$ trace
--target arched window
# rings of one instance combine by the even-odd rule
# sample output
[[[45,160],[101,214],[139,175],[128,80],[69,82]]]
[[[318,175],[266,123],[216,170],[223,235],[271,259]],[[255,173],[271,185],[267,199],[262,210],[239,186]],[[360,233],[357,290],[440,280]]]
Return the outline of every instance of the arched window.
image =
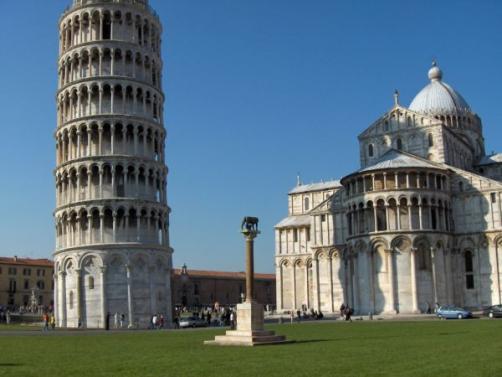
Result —
[[[374,149],[373,144],[369,144],[368,149],[368,155],[369,157],[373,157],[374,153]]]
[[[430,249],[425,245],[420,245],[417,249],[418,262],[418,266],[419,270],[430,270],[432,265]]]
[[[304,202],[304,210],[307,211],[309,210],[309,198],[307,197],[305,197]]]
[[[91,276],[89,276],[88,281],[88,285],[90,290],[94,289],[94,278]]]
[[[396,141],[396,145],[398,150],[402,150],[402,141],[399,137]]]
[[[433,145],[433,137],[431,133],[429,133],[428,136],[428,141],[429,147],[432,147]]]
[[[474,284],[473,263],[473,256],[471,251],[466,251],[464,255],[465,268],[466,286],[467,289],[474,289]]]

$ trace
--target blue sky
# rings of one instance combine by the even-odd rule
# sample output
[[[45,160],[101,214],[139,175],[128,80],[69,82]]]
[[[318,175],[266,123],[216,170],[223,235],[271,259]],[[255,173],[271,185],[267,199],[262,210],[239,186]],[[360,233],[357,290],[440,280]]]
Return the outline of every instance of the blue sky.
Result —
[[[427,82],[426,74],[432,59],[436,58],[444,73],[444,80],[460,92],[483,120],[487,151],[502,151],[501,127],[502,123],[502,1],[368,1],[299,0],[150,0],[164,24],[163,47],[164,58],[165,122],[168,133],[166,157],[169,166],[168,197],[172,208],[171,235],[175,266],[187,263],[190,268],[242,270],[244,259],[244,242],[238,231],[242,215],[260,216],[262,233],[256,242],[256,271],[273,272],[274,239],[273,227],[287,212],[287,193],[294,185],[298,171],[306,183],[343,176],[358,167],[357,135],[392,106],[392,93],[396,87],[400,90],[402,104],[406,105]],[[54,140],[57,45],[57,23],[60,13],[71,0],[0,1],[0,14],[7,15],[0,24],[0,43],[2,47],[0,97],[2,136],[0,140],[0,160],[2,164],[0,234],[1,238],[0,255],[50,257],[54,247],[54,227],[52,217],[55,199],[53,175],[55,148]]]

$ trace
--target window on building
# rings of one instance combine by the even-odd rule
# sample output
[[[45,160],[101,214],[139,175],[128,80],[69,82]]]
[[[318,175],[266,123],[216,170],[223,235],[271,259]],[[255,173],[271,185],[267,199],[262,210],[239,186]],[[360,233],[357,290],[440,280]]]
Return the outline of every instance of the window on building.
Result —
[[[43,297],[41,294],[38,299],[38,303],[39,305],[43,305],[43,300],[44,302]]]
[[[198,284],[194,284],[194,291],[193,289],[194,295],[199,295],[199,288]]]
[[[322,214],[324,215],[321,215],[321,222],[325,222],[326,220],[326,215]]]
[[[473,263],[473,256],[471,251],[466,251],[464,255],[465,267],[466,287],[468,289],[474,289],[474,284]]]
[[[462,192],[463,192],[464,188],[463,187],[463,182],[459,182],[458,187],[459,185],[459,191]]]
[[[37,288],[42,290],[45,289],[45,285],[44,281],[40,280],[38,281],[37,282]]]
[[[9,282],[9,292],[11,293],[15,293],[16,291],[16,281],[13,279],[12,278]]]
[[[309,210],[309,198],[307,197],[305,197],[304,202],[304,210],[307,211]]]
[[[297,229],[293,229],[293,240],[294,242],[298,242],[298,231]]]
[[[396,141],[396,146],[398,150],[402,150],[402,141],[399,137]]]
[[[2,267],[0,267],[0,274],[2,274]]]
[[[24,295],[23,298],[23,304],[24,306],[28,306],[29,304],[29,297],[28,295]]]
[[[429,147],[432,147],[433,145],[433,137],[431,133],[429,133],[428,136],[428,141]]]
[[[374,155],[374,149],[373,144],[369,144],[368,149],[368,155],[369,157],[373,157]]]
[[[29,280],[25,280],[24,283],[24,289],[27,290],[29,289]]]
[[[94,289],[95,284],[94,279],[94,277],[90,276],[89,275],[88,281],[88,285],[90,290]]]
[[[496,193],[492,193],[490,194],[491,198],[491,203],[496,203]]]
[[[17,275],[17,268],[12,268],[12,267],[8,269],[8,274],[11,275]]]
[[[430,249],[424,245],[420,245],[417,250],[418,265],[418,269],[421,270],[430,270],[432,265],[431,254]]]

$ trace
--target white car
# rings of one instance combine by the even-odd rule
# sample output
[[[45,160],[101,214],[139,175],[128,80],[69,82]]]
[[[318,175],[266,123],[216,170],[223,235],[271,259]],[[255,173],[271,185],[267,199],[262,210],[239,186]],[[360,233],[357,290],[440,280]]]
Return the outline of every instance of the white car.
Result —
[[[207,321],[201,319],[197,317],[187,317],[180,319],[180,320],[179,324],[180,328],[186,328],[193,327],[191,328],[200,327],[207,327]]]

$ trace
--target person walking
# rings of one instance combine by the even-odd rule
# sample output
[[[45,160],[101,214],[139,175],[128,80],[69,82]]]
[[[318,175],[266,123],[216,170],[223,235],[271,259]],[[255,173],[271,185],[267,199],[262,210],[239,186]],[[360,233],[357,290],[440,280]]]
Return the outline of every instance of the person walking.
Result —
[[[345,308],[345,312],[344,310],[345,316],[345,320],[348,321],[352,322],[351,316],[352,314],[352,309],[347,305]]]
[[[125,319],[125,314],[122,313],[120,316],[120,328],[122,329],[124,325]]]
[[[52,330],[55,330],[56,322],[54,313],[51,313],[49,321],[50,326]]]
[[[292,309],[290,312],[290,323],[293,324],[294,318],[294,313]]]
[[[111,313],[109,312],[108,311],[106,316],[105,323],[105,330],[108,331],[109,331],[110,327],[110,321]]]
[[[342,303],[339,310],[340,310],[340,317],[343,318],[345,314],[345,307],[346,307],[344,303]]]
[[[43,324],[43,330],[41,331],[45,332],[49,330],[49,317],[47,313],[45,311],[42,316]]]
[[[114,328],[117,329],[118,329],[119,325],[119,314],[117,311],[114,315]]]

